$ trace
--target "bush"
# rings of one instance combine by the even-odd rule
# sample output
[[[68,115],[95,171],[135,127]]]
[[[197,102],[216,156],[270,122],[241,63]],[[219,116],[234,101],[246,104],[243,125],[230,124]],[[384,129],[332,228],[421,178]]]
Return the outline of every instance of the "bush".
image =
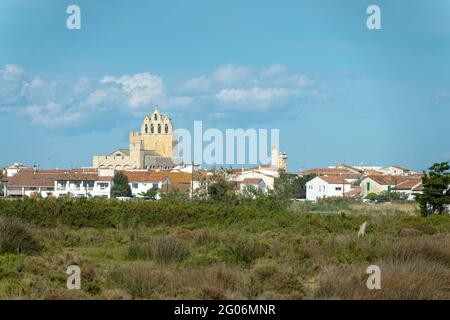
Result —
[[[162,236],[160,237],[155,237],[149,242],[140,243],[134,242],[130,245],[128,252],[128,258],[132,260],[155,260],[160,263],[179,262],[185,259],[189,254],[189,248],[187,244],[173,236]]]
[[[127,292],[131,294],[133,298],[158,298],[158,294],[163,291],[169,279],[167,275],[160,271],[152,269],[150,266],[136,265],[137,266],[122,267],[114,266],[109,274],[111,280],[127,290]]]
[[[24,225],[9,218],[9,219],[0,217],[0,253],[22,253],[22,252],[30,254],[38,253],[41,248],[37,241],[34,240],[29,230]]]
[[[243,237],[239,237],[230,239],[227,246],[228,252],[234,262],[246,264],[250,264],[252,262],[256,259],[264,256],[268,249],[265,245],[258,241],[252,238]]]

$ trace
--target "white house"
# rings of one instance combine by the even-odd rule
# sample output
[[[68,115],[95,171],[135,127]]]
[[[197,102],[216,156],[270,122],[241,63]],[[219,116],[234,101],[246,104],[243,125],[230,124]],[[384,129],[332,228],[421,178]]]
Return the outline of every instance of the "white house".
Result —
[[[422,181],[420,177],[412,179],[410,179],[400,183],[392,188],[392,191],[395,192],[402,194],[407,200],[414,200],[415,196],[418,194],[422,193]]]
[[[384,174],[397,176],[408,175],[413,175],[418,173],[407,168],[401,166],[397,166],[395,165],[393,166],[388,166],[381,169],[381,170]]]
[[[133,171],[124,171],[123,173],[128,177],[129,183],[133,196],[140,197],[142,193],[144,193],[153,188],[160,190],[166,188],[167,190],[171,182],[170,178],[168,177],[169,173],[162,171],[153,171],[153,172],[145,170],[137,170]],[[155,198],[160,199],[159,192]]]
[[[367,197],[367,194],[372,193],[379,194],[383,192],[391,192],[395,187],[404,182],[412,178],[407,176],[395,175],[370,175],[361,180],[360,185],[362,189],[362,195]]]
[[[66,172],[68,173],[59,174],[54,182],[54,195],[57,197],[68,195],[75,197],[84,197],[88,198],[93,197],[100,197],[111,198],[111,191],[113,176],[104,176],[94,173]]]
[[[239,172],[235,173],[234,180],[239,183],[247,179],[258,179],[263,180],[264,184],[264,192],[270,189],[273,189],[275,180],[279,177],[279,173],[271,168],[262,167],[257,169],[250,169],[245,171],[243,170]]]
[[[309,201],[316,201],[319,199],[327,197],[343,197],[345,193],[349,192],[352,188],[351,182],[344,178],[339,176],[317,176],[311,180],[306,183],[306,199]]]
[[[5,196],[12,197],[40,197],[45,198],[54,194],[54,181],[57,176],[54,172],[48,171],[38,171],[27,168],[22,168],[13,173],[10,173],[4,181],[5,185]]]
[[[238,189],[242,192],[243,191],[247,188],[249,188],[253,187],[262,192],[266,192],[267,190],[266,184],[265,183],[263,179],[257,178],[247,178],[240,181],[238,181],[237,184]]]

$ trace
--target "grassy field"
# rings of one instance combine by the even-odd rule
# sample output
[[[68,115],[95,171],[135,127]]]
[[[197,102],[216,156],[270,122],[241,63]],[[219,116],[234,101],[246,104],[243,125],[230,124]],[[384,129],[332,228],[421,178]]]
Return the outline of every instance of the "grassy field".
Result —
[[[124,202],[100,200],[36,200],[0,201],[0,299],[450,299],[450,215],[419,217],[416,204],[396,204],[368,205],[340,199],[324,201],[317,204],[295,203],[287,209],[266,209],[250,204],[202,203]],[[373,264],[381,266],[381,290],[370,290],[366,287],[367,267]],[[81,267],[81,290],[66,289],[67,267],[74,264]],[[367,220],[366,236],[357,238],[359,226]]]

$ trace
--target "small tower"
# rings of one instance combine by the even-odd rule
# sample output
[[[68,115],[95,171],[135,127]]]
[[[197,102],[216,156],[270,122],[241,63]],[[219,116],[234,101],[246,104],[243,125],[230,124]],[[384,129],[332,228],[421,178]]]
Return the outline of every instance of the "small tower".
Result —
[[[287,169],[287,160],[288,158],[286,153],[283,153],[279,152],[278,146],[272,146],[271,157],[271,165],[273,168],[285,170]]]
[[[131,161],[133,164],[135,168],[143,168],[144,166],[144,149],[143,140],[139,138],[139,141],[134,143],[130,143],[129,147],[130,151],[130,155]]]
[[[288,157],[286,153],[281,153],[280,151],[279,156],[279,169],[285,170],[286,172],[287,168],[287,161]]]
[[[279,168],[279,154],[278,147],[276,146],[272,146],[271,155],[271,166],[275,168]]]

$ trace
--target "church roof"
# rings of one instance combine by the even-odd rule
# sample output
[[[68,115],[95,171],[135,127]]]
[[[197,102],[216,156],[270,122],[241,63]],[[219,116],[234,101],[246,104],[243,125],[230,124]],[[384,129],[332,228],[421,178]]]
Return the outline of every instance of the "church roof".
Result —
[[[126,155],[130,155],[130,153],[129,149],[117,149],[111,153],[110,152],[110,156],[112,156],[116,153],[118,152],[122,153]]]

